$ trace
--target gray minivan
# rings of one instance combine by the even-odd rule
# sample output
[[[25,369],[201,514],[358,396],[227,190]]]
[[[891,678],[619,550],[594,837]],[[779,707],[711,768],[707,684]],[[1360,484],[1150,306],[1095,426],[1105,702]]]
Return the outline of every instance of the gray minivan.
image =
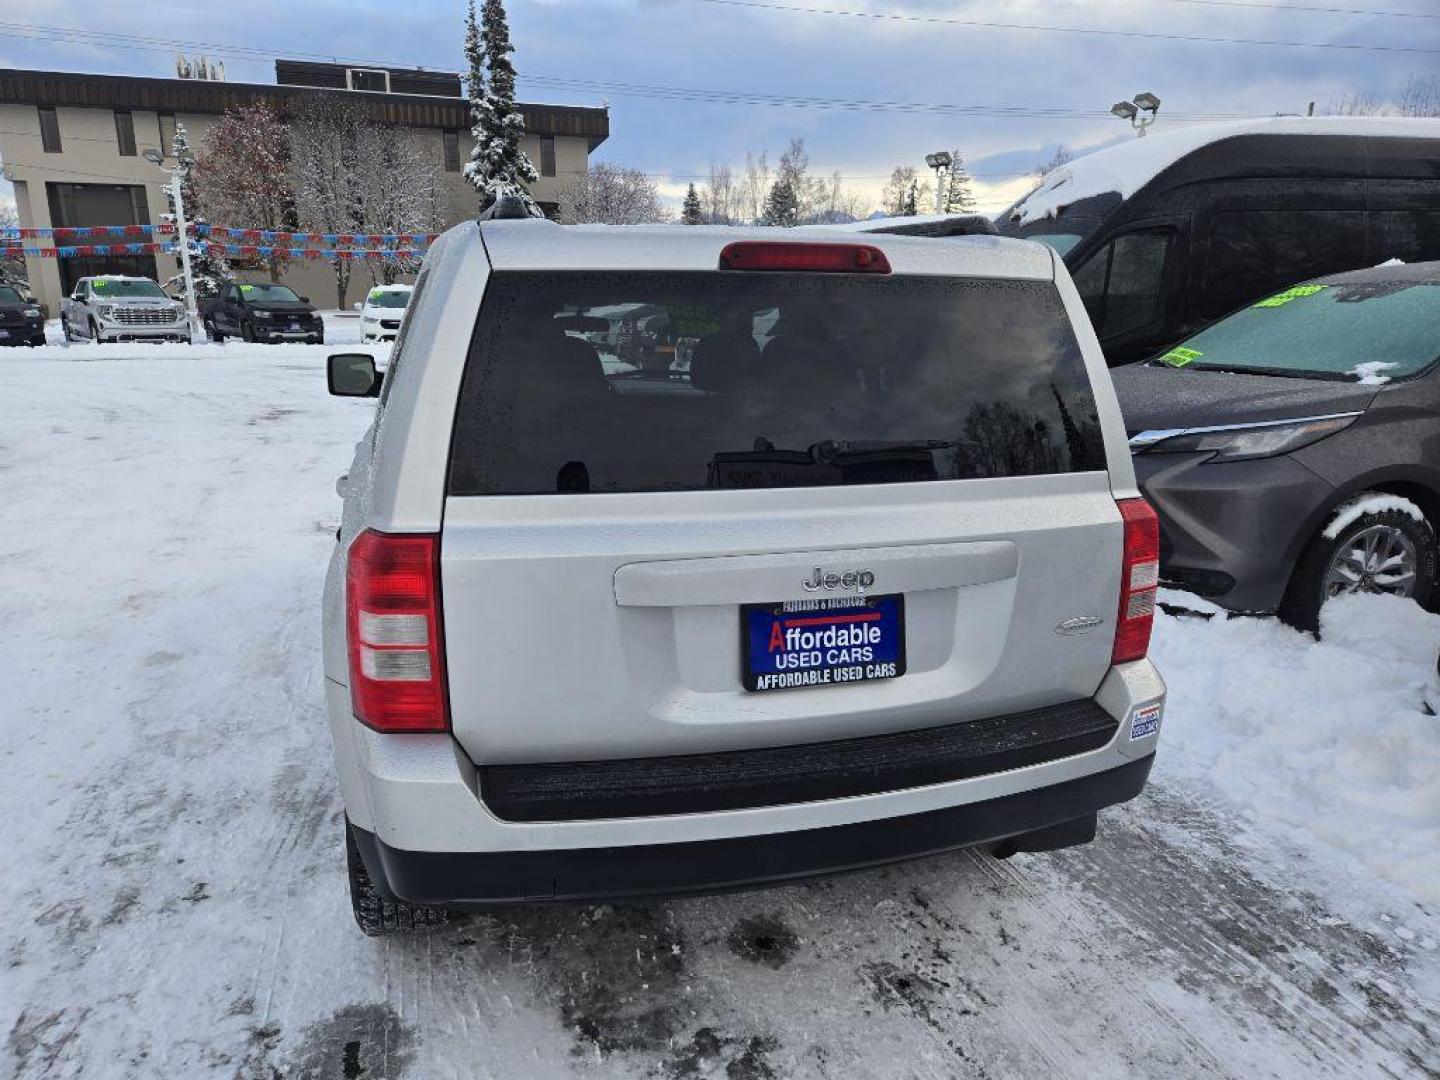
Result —
[[[374,422],[340,486],[345,506],[324,600],[326,695],[346,822],[354,916],[371,935],[438,923],[452,906],[646,895],[776,881],[979,844],[998,852],[1047,850],[1092,839],[1098,809],[1136,796],[1150,771],[1166,689],[1147,656],[1158,566],[1156,517],[1139,495],[1109,374],[1064,265],[1043,245],[978,236],[942,245],[919,238],[808,234],[803,242],[777,240],[774,229],[563,227],[543,221],[490,220],[456,226],[430,249],[383,385],[368,354],[330,357],[332,392],[378,398]],[[593,314],[637,305],[663,309],[673,333],[694,342],[684,371],[619,362]]]

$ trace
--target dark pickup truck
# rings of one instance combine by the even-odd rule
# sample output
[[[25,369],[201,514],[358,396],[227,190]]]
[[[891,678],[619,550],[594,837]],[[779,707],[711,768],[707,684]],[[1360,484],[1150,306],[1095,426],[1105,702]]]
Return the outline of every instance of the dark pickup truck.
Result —
[[[324,342],[324,328],[321,316],[307,298],[299,296],[287,286],[273,283],[232,283],[224,286],[218,296],[201,303],[200,312],[205,329],[214,341],[221,342],[228,336],[237,336],[252,342],[299,342],[319,344]]]
[[[42,310],[33,300],[28,299],[16,284],[0,281],[0,345],[45,345],[44,318]]]

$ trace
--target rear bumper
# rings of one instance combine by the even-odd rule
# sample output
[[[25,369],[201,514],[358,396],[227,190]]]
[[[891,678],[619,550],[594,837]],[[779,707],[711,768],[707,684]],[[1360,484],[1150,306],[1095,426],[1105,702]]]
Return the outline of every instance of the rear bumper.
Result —
[[[354,829],[361,855],[377,888],[414,903],[460,906],[523,901],[572,901],[724,890],[858,869],[1006,839],[1091,815],[1102,808],[1130,800],[1142,791],[1153,763],[1153,754],[1123,765],[1066,782],[978,802],[926,812],[817,829],[691,842],[544,851],[458,852],[407,851],[391,847],[367,830]]]
[[[546,854],[562,861],[571,855],[587,861],[587,852],[653,847],[675,852],[697,843],[767,838],[787,834],[835,835],[829,829],[926,815],[1031,794],[1043,805],[1049,792],[1152,756],[1160,734],[1155,709],[1163,709],[1166,687],[1151,663],[1145,660],[1112,667],[1092,700],[1115,723],[1109,741],[1058,748],[1048,738],[1043,760],[985,753],[983,774],[947,767],[949,776],[924,773],[924,738],[944,738],[946,754],[966,749],[939,728],[877,760],[849,762],[851,769],[831,769],[842,760],[815,759],[821,774],[884,776],[865,790],[797,789],[786,793],[793,801],[761,806],[747,796],[735,809],[684,809],[664,790],[666,775],[630,774],[643,785],[612,787],[612,795],[654,797],[663,807],[658,814],[585,820],[577,810],[553,820],[504,820],[487,801],[499,794],[450,734],[381,735],[353,718],[348,687],[326,678],[327,712],[345,813],[356,828],[375,835],[389,849],[423,857],[427,853],[457,859]],[[942,847],[982,842],[1039,827],[1027,819],[1009,829],[945,843]],[[1050,817],[1049,824],[1076,815],[1068,805]],[[604,807],[605,814],[630,810],[623,804]],[[728,790],[737,777],[727,774],[718,786]],[[594,778],[612,784],[623,775]],[[383,880],[384,867],[376,865],[375,880]],[[990,750],[1004,749],[991,739]]]

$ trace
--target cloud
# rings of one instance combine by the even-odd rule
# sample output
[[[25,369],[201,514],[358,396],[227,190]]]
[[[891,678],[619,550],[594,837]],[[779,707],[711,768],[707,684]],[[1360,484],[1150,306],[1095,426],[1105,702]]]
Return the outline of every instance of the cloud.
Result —
[[[789,12],[688,0],[509,0],[521,95],[529,100],[593,105],[609,99],[613,134],[597,156],[662,176],[664,197],[676,201],[693,175],[699,181],[713,160],[741,167],[747,150],[777,154],[791,135],[805,136],[816,172],[841,171],[847,185],[876,197],[892,167],[904,163],[919,166],[929,150],[959,148],[977,174],[977,191],[988,208],[1003,207],[1058,144],[1081,149],[1129,135],[1106,111],[1113,101],[1146,89],[1162,96],[1161,125],[1188,123],[1201,115],[1301,112],[1357,92],[1391,97],[1407,77],[1433,68],[1433,55],[1151,40],[1124,35],[1126,31],[1440,49],[1440,20],[1217,7],[1172,0],[974,0],[960,5],[951,0],[774,0],[785,5],[1115,30],[1117,37],[1013,30]],[[31,26],[68,26],[160,38],[240,44],[260,51],[250,58],[224,57],[231,80],[272,81],[272,56],[324,55],[460,68],[462,0],[414,0],[398,18],[391,0],[288,2],[253,0],[238,7],[163,0],[116,6],[58,0],[11,0]],[[12,38],[6,44],[16,66],[166,75],[172,70],[173,50]],[[723,103],[708,91],[848,101],[844,107]],[[1013,106],[1010,115],[960,115],[954,105]],[[874,108],[876,101],[953,107],[906,111]],[[671,88],[658,96],[635,86]]]

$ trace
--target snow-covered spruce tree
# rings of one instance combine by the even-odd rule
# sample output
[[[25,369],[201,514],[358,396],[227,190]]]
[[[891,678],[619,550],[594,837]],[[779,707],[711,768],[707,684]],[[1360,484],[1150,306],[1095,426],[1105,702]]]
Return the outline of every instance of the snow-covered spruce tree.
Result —
[[[955,214],[970,213],[975,210],[976,202],[973,190],[973,182],[965,167],[964,161],[958,150],[952,152],[952,162],[944,194],[945,212]]]
[[[693,182],[690,182],[687,192],[682,204],[682,213],[681,217],[684,224],[691,225],[697,225],[704,222],[704,214],[699,195]]]
[[[192,274],[197,298],[204,298],[216,296],[231,276],[231,269],[223,254],[213,253],[205,240],[198,238],[196,227],[209,224],[201,209],[194,182],[195,161],[190,151],[187,132],[183,124],[176,123],[172,151],[179,172],[182,201],[185,207]],[[168,224],[175,224],[177,210],[168,184],[166,194],[168,209],[165,219]],[[165,282],[167,288],[182,287],[184,275],[182,270]]]
[[[763,219],[763,223],[771,226],[792,227],[799,223],[799,201],[789,179],[782,177],[773,184],[766,199]]]
[[[479,194],[482,212],[503,196],[519,197],[532,217],[543,217],[543,213],[530,195],[527,186],[539,177],[521,146],[525,121],[515,106],[515,70],[509,55],[515,50],[510,38],[503,0],[485,0],[477,24],[474,0],[468,0],[465,49],[469,72],[469,98],[475,144],[463,173]]]

